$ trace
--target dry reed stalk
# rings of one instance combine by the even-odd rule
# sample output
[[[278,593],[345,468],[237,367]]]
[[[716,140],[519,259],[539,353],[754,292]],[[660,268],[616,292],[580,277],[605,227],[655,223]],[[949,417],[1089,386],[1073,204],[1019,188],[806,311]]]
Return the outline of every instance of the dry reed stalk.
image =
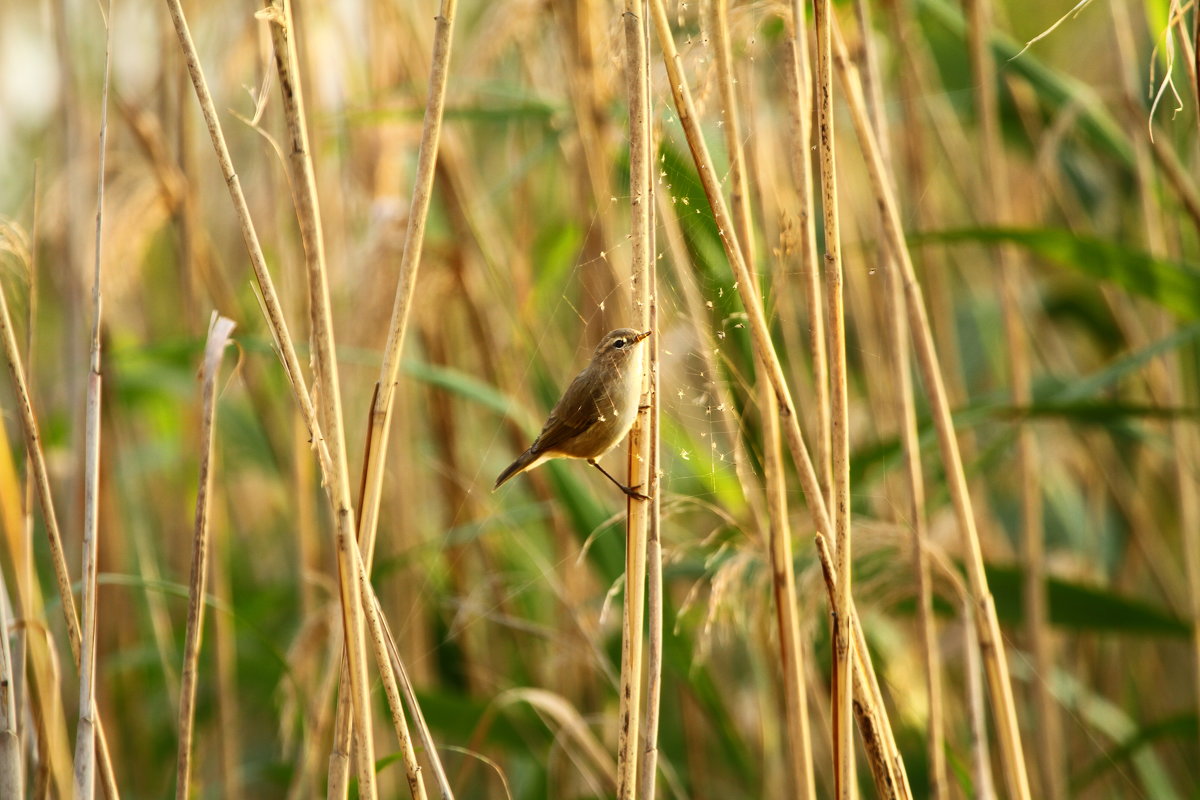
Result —
[[[283,108],[289,136],[288,158],[292,176],[293,195],[305,256],[316,375],[320,386],[321,416],[335,472],[330,490],[336,514],[339,590],[345,614],[343,621],[347,633],[346,664],[347,682],[342,682],[342,698],[349,688],[357,731],[359,785],[374,794],[374,748],[369,705],[356,700],[369,698],[365,649],[362,640],[361,623],[364,611],[360,584],[355,573],[361,566],[347,459],[340,385],[325,259],[324,234],[310,148],[293,18],[290,0],[284,0],[278,5],[269,2],[264,12],[268,15]],[[347,716],[347,737],[335,739],[330,757],[329,792],[342,797],[349,788],[341,786],[348,770],[340,768],[348,751],[349,720]],[[389,661],[376,657],[381,674],[390,671]],[[399,736],[406,741],[406,731]]]
[[[749,321],[756,357],[770,381],[777,400],[789,448],[801,480],[817,530],[828,541],[832,533],[832,528],[821,490],[800,430],[793,403],[769,334],[761,300],[751,289],[752,281],[716,177],[715,170],[697,121],[689,87],[682,74],[679,55],[673,41],[662,0],[652,0],[651,6],[677,113],[684,131],[706,195],[720,231],[727,256],[736,276],[738,289]],[[862,702],[874,702],[868,695]],[[853,617],[853,608],[851,604],[849,617]]]
[[[893,256],[891,267],[886,272],[888,283],[888,315],[892,321],[891,344],[900,407],[898,416],[903,446],[908,490],[906,523],[912,528],[913,562],[916,583],[920,648],[925,668],[928,722],[926,736],[930,780],[929,795],[935,800],[947,800],[951,790],[945,750],[945,728],[941,649],[938,640],[937,620],[934,615],[931,571],[927,552],[929,540],[927,520],[925,514],[925,485],[921,463],[921,447],[916,418],[909,330],[905,310],[904,287]],[[907,41],[903,14],[892,14],[902,43]],[[923,172],[915,162],[918,145],[910,143],[911,174],[918,175]]]
[[[363,541],[363,557],[368,569],[372,563],[393,399],[408,320],[413,300],[432,192],[445,100],[456,0],[443,0],[435,24],[435,37],[424,117],[411,205],[400,264],[400,274],[379,377],[373,396],[362,473],[362,496],[359,528]]]
[[[71,756],[62,704],[58,669],[52,641],[39,621],[45,609],[40,587],[31,571],[14,570],[21,617],[14,621],[23,633],[25,659],[28,672],[20,685],[25,700],[18,699],[19,708],[28,703],[32,724],[29,735],[21,737],[25,748],[37,747],[36,758],[31,755],[30,762],[37,765],[28,780],[34,797],[45,797],[52,790],[62,796],[69,796],[72,788]],[[13,564],[29,564],[32,559],[32,538],[29,526],[21,517],[32,517],[32,503],[18,516],[21,507],[16,472],[10,455],[12,451],[5,426],[0,425],[0,527]],[[14,658],[14,674],[17,665]]]
[[[240,225],[261,294],[263,311],[290,384],[317,452],[328,496],[337,520],[336,543],[344,629],[349,651],[352,702],[362,730],[358,752],[359,792],[368,797],[375,797],[374,755],[370,729],[367,723],[370,715],[360,597],[353,584],[351,552],[357,547],[353,532],[353,512],[348,502],[348,479],[343,468],[339,474],[336,467],[344,465],[344,456],[336,462],[332,458],[303,375],[240,183],[233,166],[220,124],[181,5],[181,0],[166,0],[190,77]],[[337,394],[337,387],[326,382],[323,395]]]
[[[0,797],[15,798],[24,797],[21,741],[20,734],[20,712],[15,693],[16,679],[12,654],[9,644],[10,616],[10,596],[2,574],[0,572]]]
[[[1066,774],[1060,720],[1050,686],[1054,662],[1054,650],[1049,627],[1039,456],[1037,442],[1030,424],[1020,424],[1017,434],[1017,475],[1020,498],[1024,612],[1037,680],[1033,681],[1038,723],[1035,730],[1043,796],[1055,800],[1067,797]],[[992,26],[992,9],[989,0],[970,0],[967,4],[967,35],[981,139],[981,163],[983,171],[981,213],[983,223],[1001,227],[1012,224],[1012,201],[1001,139],[996,71],[989,44]],[[1005,351],[1009,362],[1010,400],[1017,408],[1029,406],[1032,400],[1032,375],[1030,348],[1019,301],[1023,271],[1008,247],[995,247],[991,251],[998,269],[997,280],[1003,320]],[[1011,793],[1019,790],[1010,783]]]
[[[220,793],[222,800],[239,800],[243,795],[241,783],[240,756],[244,751],[242,737],[243,714],[239,705],[237,679],[237,632],[233,618],[227,614],[215,614],[213,621],[213,637],[215,669],[215,691],[217,702],[217,717],[221,732],[218,738],[220,773]],[[211,594],[216,602],[230,608],[235,607],[229,582],[230,546],[229,540],[230,528],[224,515],[219,519],[212,547],[212,571]]]
[[[902,64],[897,71],[900,83],[899,96],[924,99],[922,104],[900,103],[904,170],[914,201],[909,208],[913,229],[922,230],[944,218],[925,201],[935,199],[934,193],[924,191],[934,172],[930,167],[926,142],[930,139],[942,151],[933,163],[970,164],[970,145],[958,115],[947,100],[945,93],[934,88],[932,58],[924,38],[915,32],[913,6],[905,1],[884,3],[891,26],[891,41],[895,44]],[[943,375],[951,402],[956,405],[963,403],[968,395],[955,314],[955,303],[951,281],[952,271],[937,260],[933,252],[924,256],[921,276],[926,301],[933,325],[934,340],[942,359]],[[969,191],[963,169],[954,169],[949,176],[958,183],[959,195],[965,196]],[[968,463],[972,460],[972,436],[965,432],[959,439]]]
[[[368,572],[362,561],[360,552],[355,548],[353,555],[357,559],[354,566],[358,581],[358,589],[365,611],[365,615],[376,657],[384,684],[385,693],[400,747],[411,796],[416,800],[426,800],[427,795],[404,714],[391,655],[387,643],[391,635],[384,630],[382,612],[369,581]],[[430,750],[429,757],[437,762],[436,750]],[[409,695],[416,715],[415,696]]]
[[[700,179],[722,237],[724,248],[734,272],[738,291],[748,318],[755,354],[770,382],[779,406],[779,412],[790,453],[796,465],[815,525],[819,532],[831,534],[832,530],[825,502],[799,424],[795,409],[778,356],[772,343],[761,299],[752,292],[752,280],[721,192],[715,169],[697,120],[690,89],[682,73],[679,54],[675,46],[662,0],[649,0],[677,113],[698,170]]]
[[[429,757],[443,800],[453,800],[454,796],[445,770],[437,751],[436,744],[419,705],[414,687],[401,658],[393,635],[389,627],[377,597],[372,590],[371,601],[381,623],[387,649],[394,673],[399,679],[400,687],[404,693],[405,699],[411,709],[415,725],[422,743]]]
[[[79,705],[80,710],[77,728],[74,765],[74,797],[89,800],[95,796],[96,712],[95,702],[97,601],[98,523],[100,457],[100,401],[101,379],[99,372],[99,340],[97,323],[88,382],[85,415],[86,434],[85,439],[84,525],[82,541],[82,587],[81,600],[82,612]],[[95,296],[99,297],[99,274]]]
[[[817,447],[817,469],[820,485],[825,488],[827,503],[833,503],[832,497],[828,355],[825,332],[825,316],[821,310],[824,305],[816,247],[816,235],[812,180],[811,144],[812,79],[804,10],[805,4],[799,0],[793,0],[789,55],[791,63],[788,75],[789,106],[792,116],[792,138],[790,164],[797,190],[798,210],[801,232],[799,267],[802,273],[805,304],[808,310],[809,346],[814,394]]]
[[[81,596],[82,618],[80,655],[79,716],[77,728],[74,767],[75,798],[90,800],[95,796],[96,726],[95,684],[96,670],[96,630],[98,614],[97,579],[99,536],[101,411],[101,350],[100,335],[102,310],[101,271],[103,248],[103,222],[108,106],[111,71],[112,37],[112,1],[108,0],[103,17],[105,28],[105,55],[98,148],[97,191],[92,298],[92,323],[85,414],[84,481],[84,510],[82,544],[82,589]]]
[[[852,607],[850,611],[850,634],[853,641],[851,655],[855,662],[853,671],[855,695],[854,712],[877,790],[881,797],[899,800],[913,800],[906,769],[896,744],[880,688],[876,678],[865,637],[856,610]],[[834,560],[830,553],[828,543],[822,534],[815,536],[817,552],[830,604],[835,601],[837,587]]]
[[[893,323],[890,335],[891,357],[896,375],[899,410],[897,415],[900,422],[907,483],[907,523],[912,529],[913,563],[916,585],[920,646],[926,674],[928,728],[926,734],[930,780],[929,796],[935,800],[949,798],[950,786],[945,751],[945,730],[941,656],[933,607],[932,581],[927,551],[929,538],[925,510],[925,486],[921,463],[921,447],[917,424],[912,376],[908,326],[905,314],[902,282],[894,263],[886,272],[888,280],[888,315]]]
[[[35,598],[38,609],[42,608],[40,586],[32,587],[36,583],[33,558],[34,526],[35,487],[32,472],[27,470],[23,477],[23,490],[20,507],[23,530],[17,535],[17,528],[13,527],[12,550],[15,580],[21,605],[18,616],[23,620],[32,620],[35,616],[33,612]],[[39,299],[39,248],[33,245],[29,250],[28,268],[27,311],[25,346],[25,363],[30,375],[29,391],[33,392]],[[30,659],[28,629],[22,625],[22,633],[18,642],[18,651],[14,659],[15,689],[18,703],[24,708],[26,702],[31,702],[30,683],[26,669]],[[41,199],[42,177],[40,165],[34,165],[34,192],[30,243],[40,242],[42,203]],[[25,737],[23,750],[31,750],[30,737]],[[0,443],[5,452],[12,452],[4,443]],[[11,467],[11,463],[5,458],[6,466]],[[14,502],[9,509],[18,508]],[[22,584],[30,589],[22,591]]]
[[[639,789],[637,797],[653,800],[656,790],[655,784],[658,770],[658,739],[660,723],[662,688],[664,595],[661,538],[660,455],[659,352],[658,341],[650,341],[648,356],[650,383],[650,426],[651,436],[649,473],[650,477],[649,485],[653,504],[647,538],[647,596],[648,616],[646,717],[644,740],[644,758],[640,765]],[[650,309],[648,329],[658,330],[657,269],[652,269],[650,275]]]
[[[961,599],[962,605],[964,668],[967,686],[967,707],[971,737],[971,758],[972,786],[976,800],[995,800],[996,795],[991,767],[987,731],[986,699],[980,657],[981,644],[976,625],[976,610],[970,597],[965,591]]]
[[[815,798],[815,785],[807,711],[807,698],[804,692],[804,652],[800,634],[790,527],[787,514],[786,488],[777,405],[768,382],[760,380],[757,384],[758,403],[764,418],[764,463],[766,476],[767,528],[779,642],[787,742],[786,770],[791,782],[789,794],[794,797]],[[754,264],[749,190],[745,162],[740,109],[734,89],[735,79],[729,30],[727,0],[717,0],[711,7],[713,36],[715,40],[718,81],[725,112],[723,129],[730,160],[729,181],[731,185],[730,202],[738,237],[747,264]],[[757,271],[751,270],[752,287],[756,296],[762,295]]]
[[[200,448],[200,457],[189,583],[189,601],[181,677],[175,795],[178,800],[186,800],[190,795],[192,744],[199,655],[203,633],[209,565],[209,519],[213,481],[214,431],[216,412],[216,382],[219,375],[222,357],[235,324],[232,320],[213,313],[208,332],[202,369]]]
[[[659,753],[658,749],[662,688],[664,593],[661,539],[661,474],[660,467],[661,437],[660,372],[659,341],[656,335],[649,340],[646,362],[649,426],[648,462],[645,467],[649,495],[652,499],[646,533],[647,602],[648,611],[646,665],[647,669],[646,713],[643,753],[636,797],[651,800],[655,797]],[[640,215],[645,215],[645,260],[640,273],[637,269],[638,261],[634,260],[635,306],[641,307],[639,324],[645,324],[647,330],[658,331],[658,281],[655,201],[657,194],[652,174],[652,155],[656,150],[650,112],[651,63],[650,59],[651,37],[647,5],[644,1],[639,3],[640,16],[626,15],[627,36],[633,37],[634,18],[639,29],[640,52],[630,57],[629,67],[641,73],[640,78],[631,76],[630,101],[639,105],[639,114],[631,116],[631,133],[637,116],[641,117],[644,141],[631,137],[631,149],[635,142],[646,163],[638,170],[646,182],[639,188]],[[631,164],[631,178],[635,175]]]
[[[427,97],[410,210],[400,265],[400,277],[395,296],[391,320],[378,380],[373,393],[361,474],[361,493],[358,526],[360,532],[363,563],[368,575],[372,565],[394,396],[408,320],[413,300],[432,192],[446,93],[456,0],[443,0],[436,21]],[[348,750],[351,729],[348,717],[340,700],[335,723],[334,750]],[[336,769],[345,773],[331,758],[331,781]]]
[[[764,418],[764,470],[767,489],[769,526],[768,531],[770,560],[780,654],[780,667],[784,693],[788,772],[792,781],[790,796],[815,800],[816,794],[812,746],[805,681],[806,662],[804,641],[800,633],[799,611],[792,546],[792,533],[788,518],[785,469],[778,415],[766,414]]]
[[[49,543],[51,559],[70,643],[77,664],[80,638],[78,615],[74,604],[70,578],[63,551],[61,536],[51,494],[48,472],[41,442],[41,438],[27,383],[3,285],[0,283],[0,337],[3,341],[4,353],[14,388],[29,462],[29,470],[36,488]]]
[[[908,327],[904,310],[903,289],[895,263],[895,256],[883,249],[883,271],[887,280],[885,315],[891,327],[884,337],[891,349],[896,417],[903,445],[907,488],[907,513],[898,515],[912,530],[913,566],[915,576],[921,651],[926,673],[927,709],[928,721],[926,734],[930,797],[939,800],[949,797],[950,787],[945,752],[945,733],[940,650],[937,640],[937,624],[933,611],[931,574],[927,553],[928,531],[925,513],[925,487],[922,470],[912,377]],[[878,139],[883,163],[891,170],[891,155],[883,118],[882,81],[878,78],[877,51],[873,44],[867,6],[860,0],[855,5],[861,34],[866,68],[872,76],[871,121]]]
[[[652,227],[651,142],[649,122],[649,82],[647,30],[644,4],[638,0],[625,0],[623,19],[625,38],[625,72],[629,106],[631,270],[634,313],[639,330],[652,330],[650,285],[653,278]],[[641,735],[641,702],[643,691],[643,638],[647,561],[647,539],[658,502],[628,497],[627,501],[625,586],[622,629],[617,770],[617,798],[627,800],[639,797],[639,747]],[[650,400],[639,411],[629,434],[628,457],[628,485],[643,486],[651,499],[660,491],[657,474],[650,468],[656,432],[651,426],[650,409],[658,401],[651,364],[645,365],[641,396]],[[648,777],[653,792],[654,773]]]
[[[920,288],[905,241],[895,197],[879,153],[879,148],[867,118],[861,86],[838,33],[835,37],[836,49],[835,56],[861,149],[864,153],[873,191],[883,215],[884,233],[901,267],[907,309],[919,365],[930,404],[950,492],[962,538],[971,598],[978,617],[979,636],[1006,774],[1014,796],[1028,800],[1029,789],[1008,668],[994,603],[988,585],[970,497],[944,386]]]
[[[198,54],[179,0],[166,0],[198,103],[212,142],[245,242],[261,295],[261,303],[269,330],[279,352],[279,356],[317,454],[323,474],[332,478],[333,470],[328,444],[323,435],[274,284],[269,272],[252,218],[226,143],[220,122],[200,64]]]
[[[80,666],[81,638],[78,614],[74,602],[71,585],[49,483],[49,478],[36,417],[33,408],[3,287],[0,284],[0,337],[16,395],[28,457],[30,461],[49,542],[51,557],[75,665]],[[118,796],[111,760],[102,723],[96,709],[92,709],[101,780],[107,796],[113,800]]]
[[[846,373],[843,274],[835,165],[836,159],[832,109],[831,10],[829,0],[815,0],[814,5],[817,63],[815,73],[820,175],[824,221],[824,266],[827,312],[829,362],[832,487],[838,592],[832,602],[834,667],[833,678],[833,738],[837,797],[846,800],[854,796],[854,746],[850,720],[853,712],[853,665],[849,622],[852,582],[852,560],[850,530],[849,484],[848,395]]]

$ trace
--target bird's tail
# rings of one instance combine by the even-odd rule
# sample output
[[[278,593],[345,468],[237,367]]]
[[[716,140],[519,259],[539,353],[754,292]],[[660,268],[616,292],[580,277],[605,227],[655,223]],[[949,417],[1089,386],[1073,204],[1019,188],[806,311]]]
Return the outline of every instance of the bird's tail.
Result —
[[[536,458],[529,449],[523,453],[498,476],[494,485],[493,492],[497,489],[504,483],[530,466]]]

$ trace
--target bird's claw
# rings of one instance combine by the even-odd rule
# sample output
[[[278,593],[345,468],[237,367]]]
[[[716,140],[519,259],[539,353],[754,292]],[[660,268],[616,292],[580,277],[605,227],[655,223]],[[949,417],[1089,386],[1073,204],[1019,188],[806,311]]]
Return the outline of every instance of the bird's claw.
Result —
[[[624,486],[621,487],[623,491],[628,497],[645,501],[651,501],[651,497],[636,490],[641,489],[641,484],[637,485],[628,487]]]

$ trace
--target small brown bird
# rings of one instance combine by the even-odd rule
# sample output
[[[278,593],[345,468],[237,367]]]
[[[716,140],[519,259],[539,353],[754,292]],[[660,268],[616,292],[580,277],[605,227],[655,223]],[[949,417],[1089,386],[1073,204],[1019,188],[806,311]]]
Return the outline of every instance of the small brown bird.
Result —
[[[591,362],[571,383],[553,409],[541,432],[532,445],[498,476],[494,490],[511,478],[550,459],[564,457],[585,459],[630,497],[649,499],[634,487],[625,486],[601,467],[596,461],[625,438],[638,412],[642,377],[642,341],[651,335],[651,331],[639,332],[633,329],[621,328],[609,332],[595,348]]]

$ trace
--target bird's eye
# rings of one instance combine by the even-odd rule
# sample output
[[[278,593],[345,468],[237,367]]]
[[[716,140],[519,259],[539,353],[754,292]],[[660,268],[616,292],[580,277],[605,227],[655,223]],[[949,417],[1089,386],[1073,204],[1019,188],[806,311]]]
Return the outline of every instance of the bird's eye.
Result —
[[[615,340],[613,344],[614,348],[620,349],[624,348],[626,344],[626,340],[622,338],[618,338],[620,339]]]

